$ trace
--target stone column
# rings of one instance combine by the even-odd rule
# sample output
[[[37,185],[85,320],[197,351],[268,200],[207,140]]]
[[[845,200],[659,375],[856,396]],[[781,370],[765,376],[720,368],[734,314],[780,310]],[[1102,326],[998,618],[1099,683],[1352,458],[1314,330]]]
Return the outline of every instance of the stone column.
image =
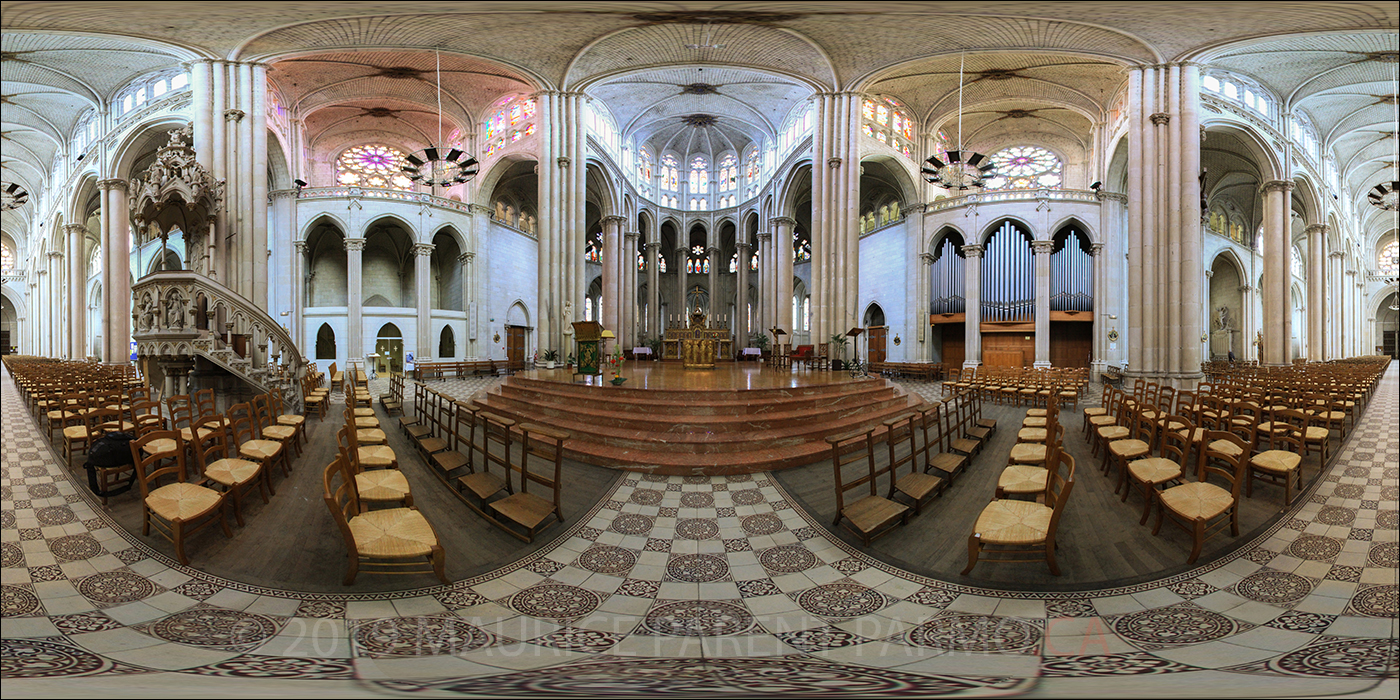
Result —
[[[621,262],[623,255],[621,237],[621,228],[625,220],[622,216],[610,215],[602,218],[602,247],[601,256],[602,278],[602,289],[597,319],[605,329],[613,331],[620,343],[623,335],[621,328],[623,295],[622,288]]]
[[[745,241],[740,241],[736,245],[738,259],[736,269],[735,318],[731,320],[731,327],[734,333],[735,341],[739,349],[749,346],[749,313],[748,308],[749,268],[752,255],[752,245]]]
[[[363,294],[362,279],[362,257],[366,240],[362,238],[345,238],[344,244],[347,255],[347,337],[342,345],[345,349],[341,365],[346,365],[349,358],[362,357],[363,338],[362,325]]]
[[[291,318],[290,323],[291,327],[289,334],[300,342],[304,342],[304,308],[309,305],[306,294],[307,244],[305,240],[297,240],[293,242],[294,252],[292,264]],[[308,356],[314,353],[308,353],[306,348],[301,348],[303,355]]]
[[[258,308],[269,312],[269,262],[268,201],[267,130],[266,99],[267,93],[266,64],[254,63],[249,66],[251,100],[249,129],[251,138],[249,145],[250,151],[246,164],[248,171],[244,176],[249,180],[248,190],[250,198],[246,206],[250,207],[251,222],[243,228],[252,236],[253,257],[251,263],[251,301]]]
[[[1238,287],[1241,294],[1241,302],[1242,306],[1240,326],[1241,338],[1241,348],[1240,359],[1247,360],[1258,360],[1258,348],[1254,345],[1255,333],[1258,329],[1257,321],[1254,310],[1255,304],[1254,294],[1258,291],[1251,285],[1246,284]]]
[[[790,217],[775,217],[769,220],[773,229],[772,250],[775,263],[772,267],[775,277],[773,287],[775,295],[772,325],[786,330],[791,334],[797,332],[793,309],[793,231],[797,220]],[[813,259],[816,260],[815,244]]]
[[[776,263],[773,253],[772,238],[771,232],[757,232],[759,262],[758,279],[758,298],[755,313],[754,328],[758,334],[767,334],[769,329],[774,325],[771,315],[775,293],[773,267]]]
[[[965,259],[965,277],[966,281],[964,297],[965,301],[965,355],[964,368],[980,366],[981,362],[981,337],[980,326],[981,308],[980,295],[981,273],[981,259],[984,248],[980,245],[961,246]]]
[[[462,357],[470,359],[476,359],[474,342],[475,336],[473,329],[472,306],[475,300],[472,281],[475,253],[471,252],[464,252],[458,256],[457,261],[461,269],[462,301],[462,308],[467,313],[466,326],[466,335],[463,339]]]
[[[1263,308],[1263,349],[1261,364],[1284,365],[1290,362],[1291,332],[1290,276],[1289,194],[1293,188],[1293,182],[1285,180],[1274,180],[1263,183],[1260,190],[1264,197],[1263,207],[1264,245],[1265,254],[1262,296]]]
[[[1326,359],[1337,359],[1345,357],[1344,338],[1348,322],[1347,314],[1350,310],[1349,299],[1346,295],[1344,269],[1344,254],[1341,250],[1328,253],[1327,298],[1333,300],[1326,312],[1332,320],[1328,325],[1328,349]],[[1339,314],[1334,311],[1339,305],[1343,312]]]
[[[39,338],[39,355],[45,357],[56,357],[50,344],[50,327],[55,315],[52,310],[50,295],[50,277],[46,258],[41,257],[36,262],[37,268],[39,308],[45,310],[36,317],[39,321],[36,325]]]
[[[637,285],[638,272],[637,268],[638,244],[640,233],[635,231],[623,232],[623,247],[620,261],[621,295],[621,314],[619,338],[618,337],[619,348],[628,349],[635,347],[638,334],[637,311]]]
[[[709,293],[707,315],[711,323],[716,322],[717,316],[724,306],[718,301],[719,285],[719,277],[721,266],[727,263],[721,259],[722,250],[715,246],[709,246],[706,252],[710,265],[710,271],[708,275],[707,284]]]
[[[1050,367],[1050,260],[1053,248],[1053,241],[1037,240],[1032,242],[1035,259],[1035,301],[1034,314],[1035,336],[1035,358],[1033,366],[1039,368]]]
[[[104,360],[113,364],[129,364],[129,345],[131,333],[131,283],[129,270],[131,245],[130,217],[128,213],[127,182],[120,179],[101,180],[98,185],[103,192],[103,217],[102,246],[104,257],[102,276],[103,294]]]
[[[1107,331],[1109,319],[1107,318],[1103,280],[1106,266],[1103,243],[1094,243],[1089,246],[1092,259],[1092,293],[1094,298],[1092,328],[1092,350],[1091,373],[1093,379],[1098,380],[1107,363]]]
[[[689,314],[686,297],[687,285],[687,279],[686,264],[689,253],[688,246],[680,246],[676,248],[677,258],[676,264],[677,280],[677,299],[671,310],[673,314],[679,313],[678,318],[683,326],[688,325],[687,321]]]
[[[919,255],[918,273],[920,278],[919,291],[911,305],[915,311],[913,317],[918,329],[916,336],[919,342],[918,356],[914,361],[929,363],[933,362],[933,344],[930,309],[930,290],[932,269],[935,259],[932,253],[924,252]]]
[[[428,359],[436,356],[431,314],[431,286],[432,281],[431,256],[435,246],[431,244],[418,243],[413,245],[412,251],[415,256],[415,287],[417,326],[417,358]]]
[[[1305,234],[1307,241],[1307,356],[1310,361],[1317,361],[1327,359],[1327,278],[1327,260],[1325,248],[1329,228],[1325,225],[1313,224],[1306,227]]]
[[[86,270],[85,241],[87,230],[82,224],[68,224],[63,226],[68,260],[68,283],[66,287],[66,306],[68,310],[67,329],[67,354],[71,359],[80,360],[85,358],[85,323],[86,317],[85,308]]]
[[[659,260],[662,244],[658,241],[651,241],[646,244],[647,302],[647,334],[653,338],[660,338],[664,332],[665,324],[660,311],[659,290]]]

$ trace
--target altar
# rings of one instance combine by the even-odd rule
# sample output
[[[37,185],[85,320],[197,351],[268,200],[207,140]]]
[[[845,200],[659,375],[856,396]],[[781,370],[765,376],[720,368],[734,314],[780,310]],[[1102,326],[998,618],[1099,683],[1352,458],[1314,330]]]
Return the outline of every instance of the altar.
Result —
[[[662,343],[662,360],[683,360],[685,368],[713,368],[718,359],[731,360],[733,343],[730,331],[725,323],[709,322],[704,312],[697,308],[690,316],[688,326],[682,321],[673,322],[664,332]]]

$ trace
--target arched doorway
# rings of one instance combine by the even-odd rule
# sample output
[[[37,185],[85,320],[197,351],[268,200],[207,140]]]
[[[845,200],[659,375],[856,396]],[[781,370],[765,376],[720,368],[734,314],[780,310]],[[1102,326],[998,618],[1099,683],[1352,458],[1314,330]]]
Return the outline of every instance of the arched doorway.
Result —
[[[387,372],[393,374],[403,373],[403,345],[402,334],[399,328],[393,323],[385,323],[377,332],[375,352],[378,356],[376,371],[380,373]]]
[[[1210,334],[1209,352],[1213,360],[1227,359],[1231,351],[1240,359],[1245,355],[1243,345],[1245,338],[1243,324],[1244,303],[1241,288],[1243,281],[1239,268],[1229,256],[1223,254],[1218,256],[1212,264],[1209,284]]]
[[[329,323],[323,323],[318,329],[315,346],[317,360],[336,360],[337,356],[335,334]]]
[[[1400,358],[1400,311],[1397,311],[1397,294],[1392,292],[1381,303],[1375,313],[1375,338],[1382,354],[1395,358]]]
[[[443,327],[440,337],[437,358],[442,359],[452,359],[456,356],[455,347],[455,337],[450,325]]]
[[[867,362],[873,363],[885,362],[887,357],[886,338],[888,329],[883,310],[878,303],[871,303],[867,308],[863,317],[863,324],[866,330]]]

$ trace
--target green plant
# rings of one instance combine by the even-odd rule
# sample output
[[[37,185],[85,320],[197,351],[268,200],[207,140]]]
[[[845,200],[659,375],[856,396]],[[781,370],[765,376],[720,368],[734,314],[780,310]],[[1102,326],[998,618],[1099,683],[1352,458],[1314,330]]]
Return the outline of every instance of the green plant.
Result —
[[[752,337],[752,346],[757,348],[763,351],[767,351],[769,348],[770,342],[767,335],[763,334],[759,334]]]
[[[572,366],[575,364],[576,358],[574,353],[570,353],[567,357],[567,365]]]
[[[845,359],[845,351],[848,339],[846,335],[838,333],[831,336],[829,340],[832,346],[833,346],[839,350],[839,357],[844,363]]]
[[[554,362],[558,360],[559,355],[557,350],[550,349],[545,351],[543,355],[545,361],[550,362]]]

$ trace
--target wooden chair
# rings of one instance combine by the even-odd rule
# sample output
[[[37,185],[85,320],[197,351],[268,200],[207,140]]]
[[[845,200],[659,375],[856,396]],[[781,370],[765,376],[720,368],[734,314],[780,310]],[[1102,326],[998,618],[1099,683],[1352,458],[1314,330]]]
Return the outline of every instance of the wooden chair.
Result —
[[[924,474],[934,470],[941,472],[947,483],[947,487],[951,487],[955,476],[967,467],[969,456],[952,452],[949,446],[951,432],[948,426],[948,417],[944,409],[945,403],[923,403],[919,408],[920,415],[918,425],[923,437],[921,449],[922,463]],[[929,433],[930,425],[935,433],[931,440]]]
[[[1239,436],[1227,431],[1208,431],[1204,436],[1205,447],[1198,452],[1198,481],[1185,483],[1162,491],[1159,496],[1160,507],[1153,536],[1158,534],[1167,515],[1171,516],[1171,521],[1193,536],[1193,547],[1187,563],[1195,563],[1206,540],[1229,525],[1231,536],[1238,536],[1238,505],[1247,462],[1244,458],[1248,446]],[[1219,477],[1229,485],[1228,489],[1208,482],[1211,476]]]
[[[955,393],[951,401],[945,403],[945,407],[951,402],[954,406],[954,413],[955,423],[950,425],[950,449],[954,452],[965,455],[970,459],[979,451],[983,445],[982,441],[966,436],[966,430],[971,422],[970,398],[975,392],[968,390]]]
[[[1251,455],[1248,460],[1246,495],[1252,498],[1252,486],[1256,475],[1276,483],[1281,481],[1285,488],[1284,508],[1291,506],[1294,482],[1301,495],[1303,487],[1301,466],[1305,449],[1304,436],[1310,417],[1295,408],[1274,411],[1272,423],[1270,450]]]
[[[1064,426],[1056,422],[1052,428],[1053,436],[1045,442],[1035,443],[1018,443],[1013,448],[1007,465],[998,479],[995,495],[997,499],[1019,496],[1037,496],[1043,494],[1048,486],[1048,472],[1051,455],[1062,449]]]
[[[343,386],[344,382],[344,372],[337,369],[337,363],[332,362],[328,369],[328,375],[330,379],[330,390],[333,392],[338,385]]]
[[[403,401],[403,378],[401,374],[393,374],[390,378],[390,391],[380,396],[380,402],[390,416],[395,412],[402,413]]]
[[[242,499],[245,492],[256,484],[265,503],[269,503],[270,484],[265,474],[263,465],[254,461],[230,456],[229,428],[206,417],[195,426],[196,430],[203,432],[207,431],[208,441],[205,445],[192,447],[206,484],[212,484],[214,488],[233,498],[233,510],[237,523],[241,527],[245,525],[242,513]]]
[[[369,505],[386,503],[409,508],[413,507],[411,488],[404,474],[398,470],[396,457],[389,446],[374,446],[360,447],[355,440],[355,431],[347,426],[339,429],[337,433],[337,442],[340,454],[347,462],[350,475],[353,479],[362,511],[369,510]]]
[[[1101,470],[1107,473],[1109,456],[1107,445],[1115,440],[1130,439],[1132,431],[1133,409],[1120,391],[1114,402],[1115,409],[1112,421],[1096,426],[1095,433],[1097,439],[1093,446],[1092,456],[1097,456],[1099,447],[1103,446],[1105,450]],[[1102,421],[1102,418],[1091,419],[1091,424]]]
[[[436,391],[428,390],[427,424],[430,429],[426,434],[414,437],[413,442],[426,461],[430,461],[433,454],[446,451],[451,447],[447,439],[438,435],[446,435],[451,431],[452,423],[453,401]]]
[[[309,376],[302,381],[303,405],[303,416],[310,415],[314,410],[317,414],[319,419],[324,419],[329,401],[329,390],[322,388],[318,388],[313,377]]]
[[[271,464],[286,459],[285,450],[281,442],[273,440],[265,440],[258,437],[251,414],[244,403],[230,407],[228,416],[230,429],[230,436],[240,458],[260,464],[270,492],[275,495],[275,490],[271,485],[271,475],[269,469]],[[284,475],[290,475],[290,470],[284,466]]]
[[[873,428],[865,428],[841,435],[826,438],[832,449],[837,514],[833,526],[844,526],[855,535],[868,547],[874,538],[892,529],[896,520],[901,524],[907,523],[909,507],[878,495],[877,477],[872,440]],[[848,481],[843,477],[842,466],[857,463],[863,459],[868,467],[859,471],[861,475]],[[849,505],[845,502],[845,491],[868,485],[869,493]],[[843,449],[849,451],[849,456],[842,458]]]
[[[1105,472],[1110,471],[1115,466],[1119,468],[1120,480],[1114,492],[1127,491],[1127,466],[1129,462],[1150,457],[1151,447],[1155,440],[1155,412],[1149,417],[1149,411],[1138,408],[1131,411],[1132,434],[1128,439],[1109,440],[1106,458]]]
[[[414,381],[414,399],[413,403],[414,415],[410,417],[406,414],[400,417],[399,421],[400,427],[408,437],[415,440],[427,435],[432,430],[427,413],[427,387],[420,381]]]
[[[233,535],[223,515],[225,501],[223,493],[188,481],[183,440],[177,430],[151,432],[130,442],[143,502],[143,535],[149,536],[153,523],[161,535],[173,543],[176,557],[182,565],[189,566],[189,559],[185,552],[185,537],[217,522],[227,538]],[[156,463],[163,458],[158,454],[147,454],[142,448],[153,441],[171,440],[177,443],[172,465],[157,468]],[[168,475],[175,477],[175,483],[159,485],[161,478]]]
[[[486,507],[499,517],[527,530],[523,536],[508,527],[503,527],[507,532],[527,542],[532,542],[537,532],[552,515],[560,523],[564,521],[560,499],[562,486],[561,477],[563,445],[569,434],[530,423],[523,423],[518,426],[523,434],[520,463],[510,467],[519,474],[520,489],[515,493],[489,503]],[[552,476],[548,477],[538,471],[532,471],[529,464],[531,456],[553,461]],[[537,493],[529,492],[531,482],[549,490],[551,498],[543,498]],[[504,525],[500,521],[493,519],[499,525]]]
[[[271,414],[278,425],[294,428],[298,452],[300,455],[300,445],[308,443],[306,432],[306,419],[304,415],[286,414],[285,409],[284,398],[281,389],[273,389],[270,393],[270,404]]]
[[[431,454],[430,464],[435,467],[439,477],[446,483],[451,483],[459,476],[458,472],[463,469],[472,470],[477,409],[472,403],[461,401],[455,401],[453,409],[453,417],[450,429],[446,433],[449,449]],[[461,450],[464,444],[468,447],[465,455]]]
[[[347,550],[347,574],[342,584],[349,586],[354,583],[361,566],[375,567],[370,573],[401,574],[432,573],[445,585],[450,583],[445,574],[445,555],[434,529],[418,510],[407,508],[382,509],[362,512],[345,457],[339,455],[326,467],[323,477],[323,498],[343,537]]]
[[[161,414],[159,402],[149,399],[133,400],[131,406],[131,412],[132,420],[135,426],[135,432],[140,435],[153,430],[166,430],[165,417]]]
[[[912,500],[915,516],[919,515],[923,504],[941,493],[946,484],[942,478],[920,470],[917,461],[919,452],[916,446],[915,429],[920,415],[916,412],[910,412],[885,420],[883,424],[887,430],[887,443],[889,454],[888,470],[891,474],[891,487],[887,498],[895,502],[898,494]],[[907,454],[897,458],[896,453],[897,444],[907,439],[909,450]],[[908,464],[908,473],[900,476],[900,468]]]
[[[481,471],[474,471],[458,479],[458,491],[473,495],[480,501],[479,505],[466,498],[466,504],[484,517],[490,517],[485,509],[491,497],[504,491],[509,495],[514,493],[509,478],[511,467],[512,430],[516,424],[514,420],[483,410],[478,403],[478,416],[483,432],[480,454]],[[492,465],[501,466],[501,476],[492,472]],[[500,447],[500,454],[492,453],[493,444]]]
[[[278,441],[284,445],[284,467],[290,472],[290,459],[286,449],[294,449],[300,457],[300,446],[297,439],[297,432],[295,427],[277,424],[270,403],[270,398],[268,394],[261,394],[254,397],[252,404],[254,416],[260,439]]]
[[[1044,503],[1018,500],[993,500],[979,515],[968,541],[968,564],[960,574],[967,576],[983,556],[992,555],[987,561],[1006,562],[1046,561],[1052,575],[1061,575],[1055,555],[1058,524],[1075,482],[1075,463],[1072,456],[1052,446],[1051,456],[1054,468],[1047,470],[1047,484]]]
[[[1136,484],[1141,489],[1144,501],[1143,513],[1140,520],[1140,525],[1146,524],[1151,507],[1158,497],[1158,489],[1180,481],[1184,475],[1188,456],[1191,452],[1192,443],[1189,429],[1182,428],[1178,430],[1163,430],[1161,456],[1137,459],[1128,463],[1127,472],[1132,484]],[[1170,427],[1173,421],[1184,426],[1191,426],[1189,420],[1183,416],[1168,415],[1164,417]],[[1131,489],[1124,489],[1122,499],[1125,503]]]
[[[356,418],[351,407],[347,406],[343,413],[345,426],[355,431],[357,441],[363,445],[388,445],[388,438],[384,431],[378,427],[377,419]],[[369,420],[374,420],[373,427],[358,427],[362,424],[370,425]]]
[[[42,414],[47,421],[47,432],[51,440],[56,427],[61,432],[69,426],[86,425],[86,413],[88,409],[88,397],[86,392],[80,391],[61,393],[56,389],[52,389],[49,394],[49,398],[41,400],[41,408],[46,409]]]

